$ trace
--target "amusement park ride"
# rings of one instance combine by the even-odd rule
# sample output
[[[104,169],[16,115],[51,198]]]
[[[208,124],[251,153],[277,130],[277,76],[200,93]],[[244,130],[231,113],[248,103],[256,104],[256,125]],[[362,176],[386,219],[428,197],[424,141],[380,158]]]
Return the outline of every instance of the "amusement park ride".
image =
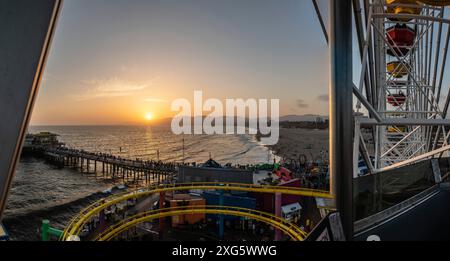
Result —
[[[390,171],[411,172],[411,176],[418,172],[408,166],[431,161],[438,162],[443,160],[443,155],[448,156],[449,125],[447,116],[450,99],[449,86],[444,86],[450,31],[448,16],[450,15],[446,6],[450,5],[450,1],[379,0],[365,1],[353,0],[353,7],[357,38],[361,61],[360,68],[359,83],[353,86],[353,92],[356,96],[355,111],[365,110],[367,117],[355,117],[354,124],[353,162],[354,182],[354,207],[358,207],[358,202],[361,198],[363,177],[357,178],[357,161],[360,154],[364,159],[371,175],[388,176]],[[412,186],[407,177],[400,182],[391,181],[382,181],[376,192],[386,197],[381,191],[391,189],[394,182],[398,186]],[[371,142],[367,142],[361,132],[362,127],[371,131]],[[400,215],[400,211],[384,215],[385,219]],[[361,222],[357,221],[354,227],[361,235]],[[398,234],[397,238],[406,238]],[[383,235],[383,228],[378,232]],[[445,168],[441,163],[441,169]],[[439,178],[436,182],[442,182]]]
[[[446,7],[450,1],[423,1],[390,0],[386,1],[372,1],[371,5],[365,7],[366,31],[357,30],[361,46],[361,71],[359,84],[355,90],[361,94],[363,101],[358,100],[357,111],[361,108],[361,102],[369,104],[366,108],[369,112],[369,118],[375,121],[355,120],[357,124],[372,128],[375,138],[374,151],[369,153],[375,156],[375,164],[367,162],[372,170],[379,170],[389,166],[403,162],[434,150],[440,146],[447,146],[448,132],[445,127],[449,100],[447,86],[443,86],[447,56],[449,35],[443,35],[444,24],[448,25],[448,20],[444,19]],[[365,142],[360,138],[359,126],[357,126],[355,140]],[[358,11],[355,15],[362,15]],[[353,153],[359,154],[357,149]]]
[[[247,187],[240,184],[189,184],[185,186],[152,187],[143,192],[124,195],[94,204],[75,217],[66,229],[62,239],[73,240],[90,218],[99,213],[109,204],[132,198],[179,189],[207,189],[253,191],[268,193],[282,193],[335,199],[335,206],[347,240],[362,240],[373,239],[390,240],[414,238],[421,239],[442,239],[450,235],[448,202],[450,197],[446,183],[450,166],[448,158],[450,131],[450,122],[447,118],[450,101],[448,86],[444,86],[450,31],[449,8],[450,0],[329,0],[329,17],[330,27],[325,26],[317,1],[313,0],[321,26],[330,49],[331,64],[330,91],[330,192],[251,186]],[[62,0],[29,1],[25,0],[11,1],[0,0],[0,31],[9,41],[0,41],[0,109],[6,118],[0,126],[0,142],[2,149],[0,160],[0,214],[3,210],[13,175],[40,80]],[[234,214],[264,220],[290,235],[293,240],[303,240],[305,235],[276,217],[237,209],[219,207],[202,209],[211,213]],[[360,61],[358,83],[354,83],[353,73],[352,18],[354,22]],[[123,222],[99,235],[100,239],[109,239],[129,227],[131,223]],[[162,213],[148,213],[132,218],[129,222],[143,221],[171,214],[166,210]],[[362,177],[358,176],[358,164],[360,157],[364,159],[370,173]],[[431,179],[433,183],[424,189],[411,193],[419,185],[428,184]],[[369,142],[363,134],[363,129],[369,131],[371,138]],[[322,234],[317,230],[330,228],[320,226],[311,234]],[[434,213],[422,219],[423,213]],[[367,116],[354,116],[357,111]],[[415,230],[416,227],[424,227],[421,231]],[[8,24],[15,24],[14,31]],[[196,208],[188,211],[201,211]]]

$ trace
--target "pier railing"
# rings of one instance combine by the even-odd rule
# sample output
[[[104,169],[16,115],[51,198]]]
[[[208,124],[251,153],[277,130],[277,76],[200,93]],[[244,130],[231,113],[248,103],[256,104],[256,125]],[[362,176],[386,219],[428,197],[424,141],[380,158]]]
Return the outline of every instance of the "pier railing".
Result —
[[[104,178],[121,179],[124,181],[146,181],[147,183],[156,184],[171,183],[177,173],[179,164],[175,163],[149,160],[135,159],[128,159],[109,154],[92,152],[64,147],[51,147],[35,146],[32,151],[44,157],[47,160],[59,166],[72,168],[76,169],[82,173],[96,174],[100,173]]]

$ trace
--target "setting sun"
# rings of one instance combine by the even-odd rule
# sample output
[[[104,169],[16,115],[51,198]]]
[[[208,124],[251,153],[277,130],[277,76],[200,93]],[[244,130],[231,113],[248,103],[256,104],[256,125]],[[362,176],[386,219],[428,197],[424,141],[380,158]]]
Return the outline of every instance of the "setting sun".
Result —
[[[153,120],[154,116],[153,117],[153,113],[149,112],[145,114],[145,117],[144,115],[145,120],[149,121]]]

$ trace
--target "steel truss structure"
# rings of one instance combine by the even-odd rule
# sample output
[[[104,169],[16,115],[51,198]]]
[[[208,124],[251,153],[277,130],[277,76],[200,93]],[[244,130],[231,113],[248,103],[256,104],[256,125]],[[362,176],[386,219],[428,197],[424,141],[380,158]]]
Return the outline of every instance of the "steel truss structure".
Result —
[[[445,6],[432,6],[414,1],[372,0],[353,0],[353,9],[361,61],[359,83],[353,86],[356,99],[354,112],[367,112],[367,115],[355,113],[354,146],[353,150],[354,178],[361,174],[358,169],[358,163],[362,157],[368,168],[370,173],[378,172],[390,166],[400,166],[404,162],[410,163],[423,158],[424,154],[432,156],[443,154],[441,150],[436,154],[430,153],[449,144],[450,132],[448,128],[450,121],[446,119],[450,98],[447,86],[443,86],[445,74],[450,32],[449,26],[450,20],[445,17],[447,12]]]

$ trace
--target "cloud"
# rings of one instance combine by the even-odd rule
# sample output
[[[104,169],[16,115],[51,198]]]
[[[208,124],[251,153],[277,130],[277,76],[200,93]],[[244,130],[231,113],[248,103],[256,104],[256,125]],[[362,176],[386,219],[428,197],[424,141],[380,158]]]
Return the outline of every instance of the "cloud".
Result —
[[[104,80],[92,80],[81,82],[87,87],[87,91],[81,95],[76,95],[76,99],[79,101],[91,100],[92,99],[110,97],[120,97],[129,96],[143,90],[148,87],[148,84],[137,83],[123,80],[117,77]]]
[[[304,100],[300,99],[298,99],[297,102],[297,107],[302,108],[306,108],[310,106],[307,104],[307,102],[306,104]]]
[[[168,101],[164,99],[154,98],[148,98],[144,100],[145,102],[152,103],[167,103]]]
[[[325,102],[328,102],[329,100],[329,95],[327,94],[322,94],[324,95],[319,95],[317,98],[317,100]]]

